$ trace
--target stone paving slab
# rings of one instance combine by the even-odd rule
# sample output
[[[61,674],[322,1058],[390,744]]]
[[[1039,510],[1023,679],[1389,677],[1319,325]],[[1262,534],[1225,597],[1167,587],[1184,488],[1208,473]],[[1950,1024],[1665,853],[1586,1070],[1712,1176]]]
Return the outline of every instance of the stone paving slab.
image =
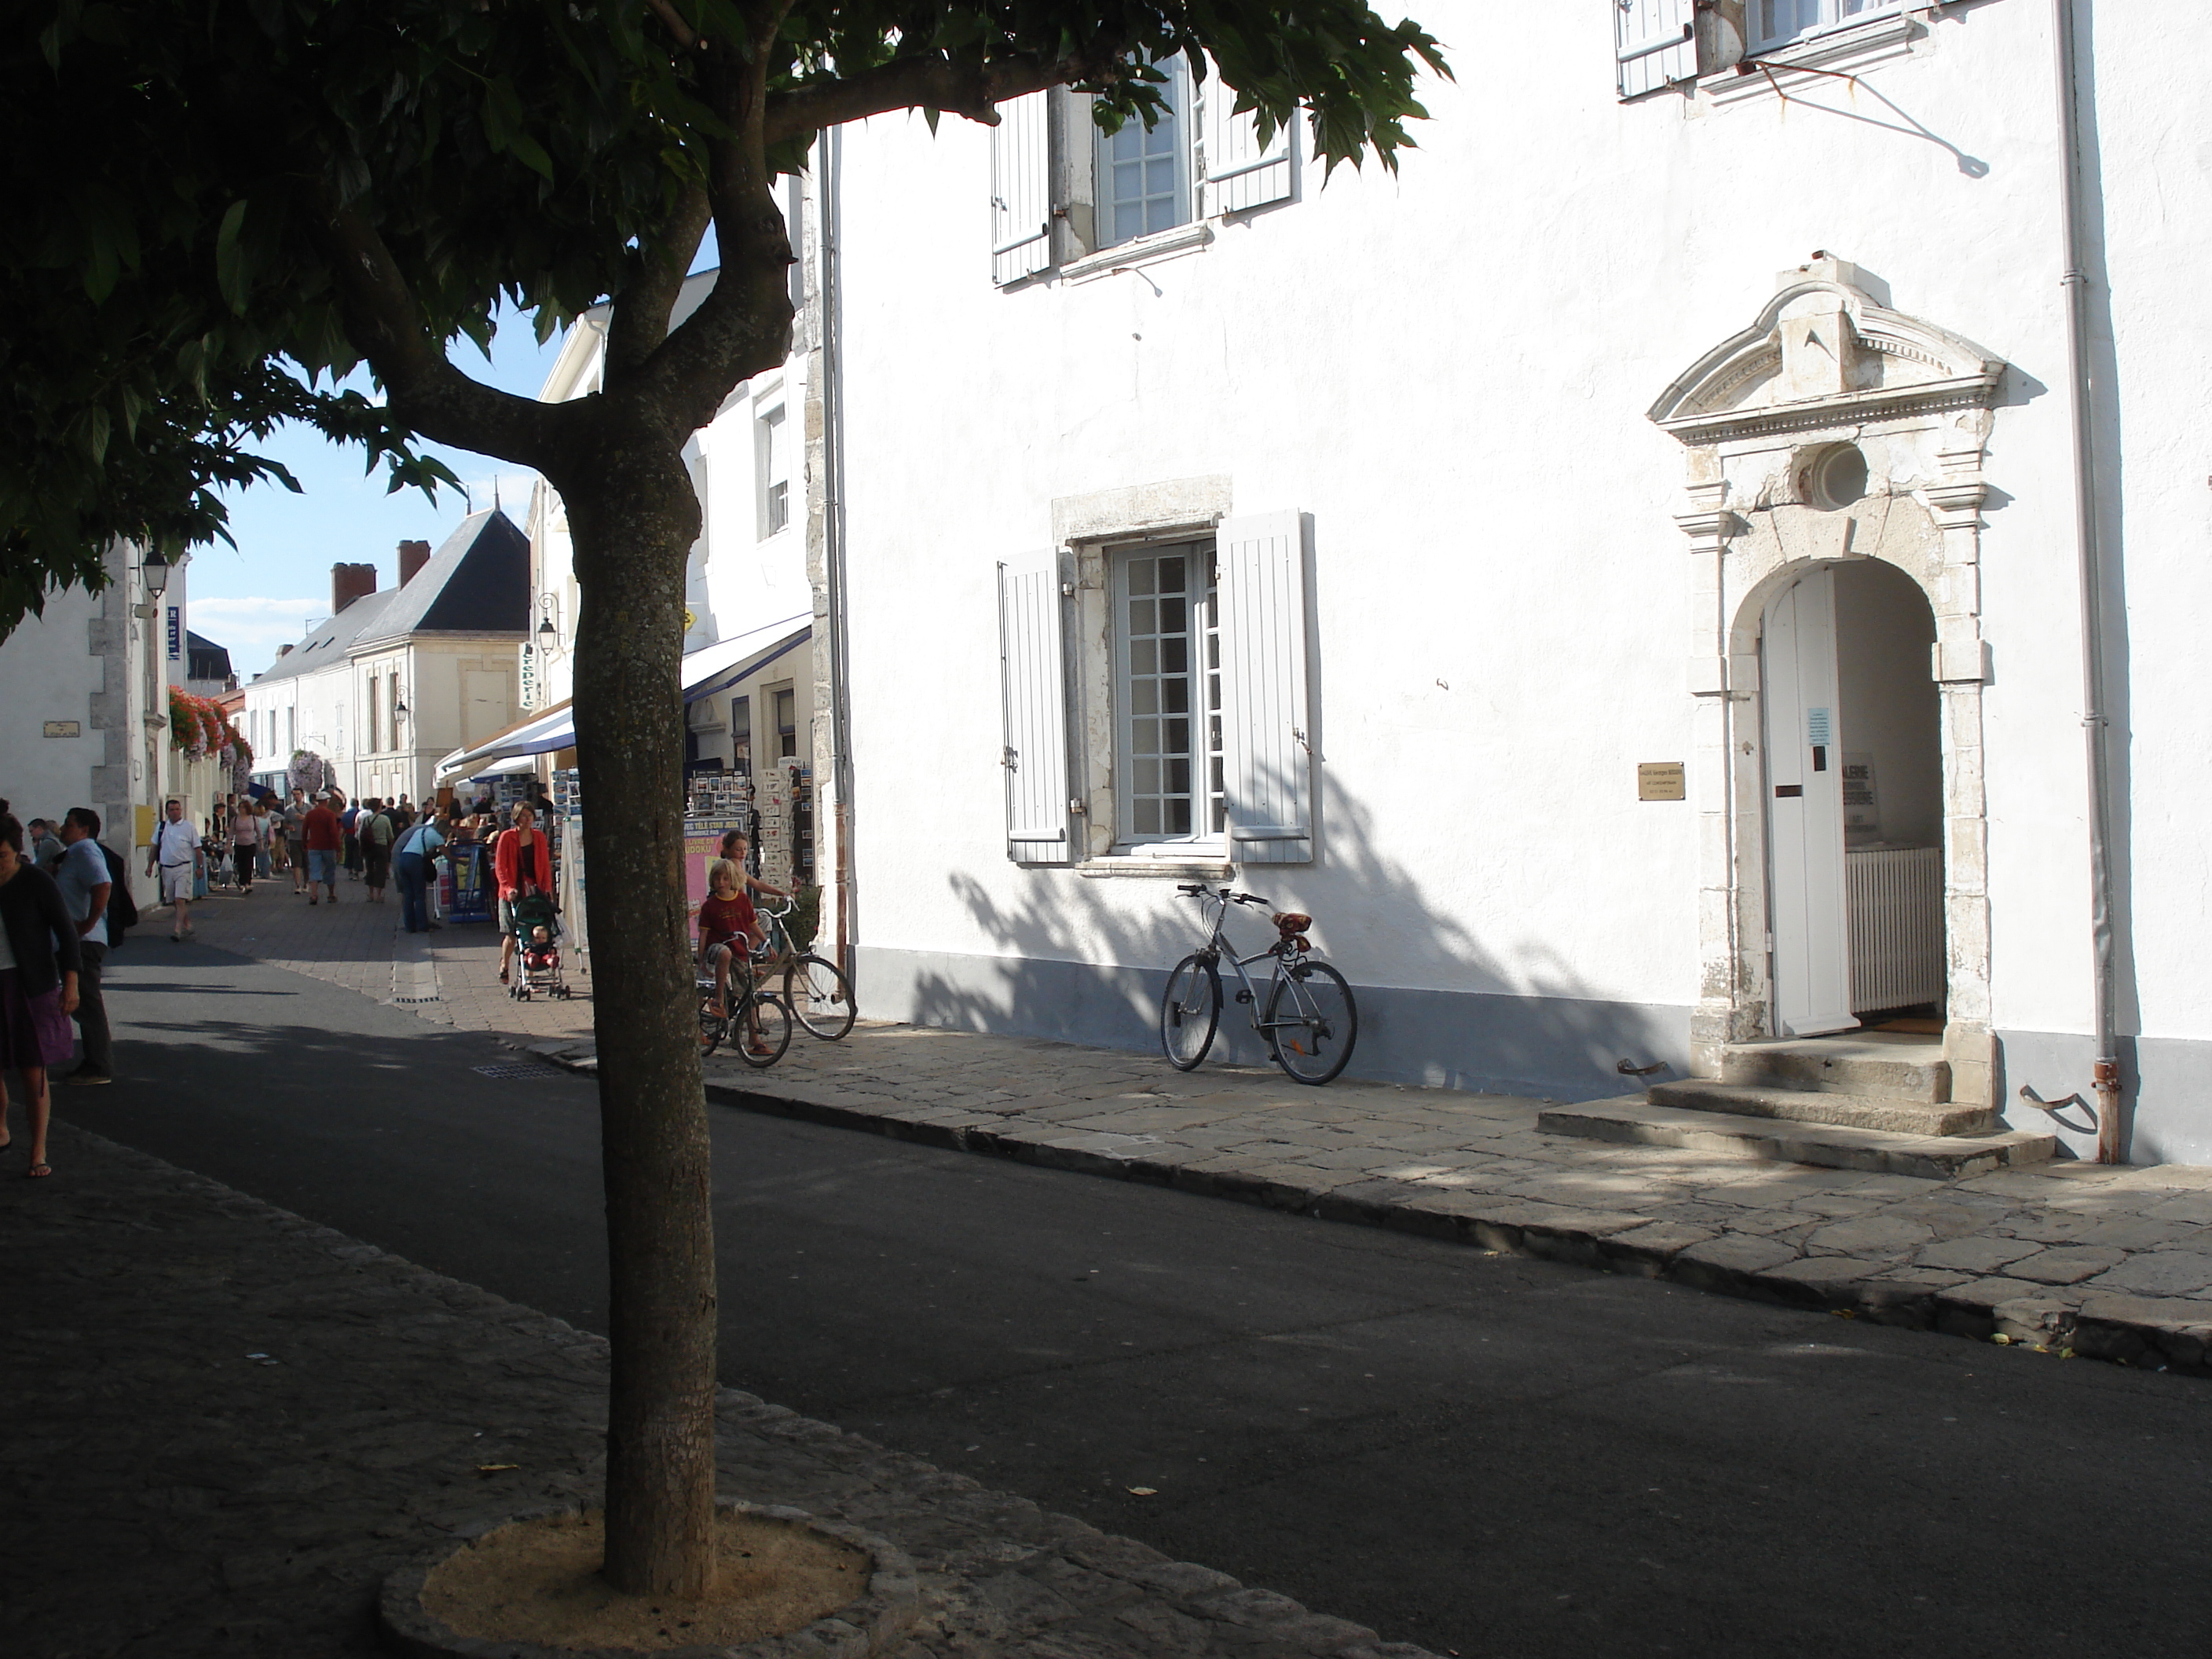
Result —
[[[2000,1305],[2026,1298],[2047,1346],[2203,1373],[2209,1363],[2191,1322],[2212,1316],[2212,1167],[2116,1167],[2061,1161],[1950,1181],[1763,1162],[1696,1149],[1598,1142],[1543,1133],[1539,1116],[1560,1103],[1343,1079],[1318,1091],[1290,1083],[1277,1069],[1213,1065],[1179,1074],[1155,1054],[863,1020],[842,1042],[823,1043],[799,1031],[782,1061],[763,1073],[719,1054],[706,1063],[710,1097],[720,1103],[955,1148],[1376,1225],[1980,1338],[2009,1334]],[[202,941],[391,997],[397,907],[263,905],[256,896],[195,907]],[[425,1019],[493,1033],[581,1072],[592,1070],[588,973],[572,973],[575,1001],[514,1003],[496,985],[497,937],[483,927],[450,927],[430,938],[438,1000],[408,1006]],[[2139,1330],[2112,1310],[2155,1303]],[[2092,1298],[2109,1299],[2098,1319],[2079,1316]],[[2006,1292],[1994,1302],[1969,1293],[1983,1285]]]
[[[53,1132],[64,1182],[0,1181],[0,1223],[9,1241],[9,1306],[0,1344],[0,1652],[26,1656],[376,1655],[371,1608],[382,1577],[408,1558],[492,1517],[592,1497],[602,1481],[606,1347],[602,1340],[64,1123]],[[794,1507],[887,1537],[920,1565],[926,1613],[890,1659],[986,1659],[999,1654],[1091,1659],[1429,1659],[1420,1650],[1120,1537],[732,1389],[718,1398],[720,1489],[728,1496]]]

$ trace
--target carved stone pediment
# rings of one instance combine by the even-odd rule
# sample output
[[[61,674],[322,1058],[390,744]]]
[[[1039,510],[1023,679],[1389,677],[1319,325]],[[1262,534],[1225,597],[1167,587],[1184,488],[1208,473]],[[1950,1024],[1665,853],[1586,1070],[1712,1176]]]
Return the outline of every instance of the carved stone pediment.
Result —
[[[1750,326],[1711,350],[1674,381],[1648,411],[1650,419],[1688,445],[1709,446],[1738,439],[1801,429],[1871,422],[1947,410],[1990,406],[1996,399],[2006,364],[1963,337],[1881,304],[1854,280],[1857,270],[1844,261],[1824,258],[1782,277],[1777,292]]]

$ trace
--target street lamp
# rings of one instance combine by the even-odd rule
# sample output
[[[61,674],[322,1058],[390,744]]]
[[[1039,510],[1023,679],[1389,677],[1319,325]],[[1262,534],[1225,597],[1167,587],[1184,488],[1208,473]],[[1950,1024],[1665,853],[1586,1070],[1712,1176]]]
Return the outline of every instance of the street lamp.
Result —
[[[155,599],[160,598],[165,591],[171,568],[167,562],[157,554],[150,554],[142,566],[142,574],[148,596]]]

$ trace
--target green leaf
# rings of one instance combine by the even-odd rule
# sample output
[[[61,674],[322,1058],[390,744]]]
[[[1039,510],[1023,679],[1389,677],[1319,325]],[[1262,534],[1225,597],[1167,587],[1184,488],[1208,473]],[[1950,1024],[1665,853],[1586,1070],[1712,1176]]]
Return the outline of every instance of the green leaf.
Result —
[[[248,298],[244,256],[239,241],[247,204],[242,198],[233,203],[226,211],[219,227],[215,245],[216,273],[219,291],[234,314],[244,315]]]

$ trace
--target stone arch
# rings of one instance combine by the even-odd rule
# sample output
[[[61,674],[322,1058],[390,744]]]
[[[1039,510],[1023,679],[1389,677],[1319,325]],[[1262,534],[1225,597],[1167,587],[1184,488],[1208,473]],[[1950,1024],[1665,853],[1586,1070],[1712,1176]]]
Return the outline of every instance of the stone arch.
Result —
[[[1674,516],[1688,540],[1692,635],[1687,689],[1696,702],[1693,772],[1700,819],[1700,996],[1692,1028],[1693,1068],[1717,1075],[1724,1045],[1771,1034],[1759,697],[1759,636],[1768,600],[1799,574],[1820,564],[1876,557],[1905,572],[1929,601],[1936,628],[1930,672],[1941,687],[1948,1001],[1945,1045],[1957,1099],[1987,1102],[1995,1085],[1990,1017],[1985,816],[1981,782],[1982,696],[1987,664],[1980,627],[1979,539],[1984,455],[2007,366],[1960,336],[1888,307],[1881,283],[1848,263],[1824,254],[1777,277],[1777,292],[1747,327],[1704,354],[1652,404],[1649,416],[1686,447],[1687,510]],[[1869,462],[1866,494],[1843,508],[1807,500],[1801,485],[1803,457],[1815,447],[1856,444]]]

